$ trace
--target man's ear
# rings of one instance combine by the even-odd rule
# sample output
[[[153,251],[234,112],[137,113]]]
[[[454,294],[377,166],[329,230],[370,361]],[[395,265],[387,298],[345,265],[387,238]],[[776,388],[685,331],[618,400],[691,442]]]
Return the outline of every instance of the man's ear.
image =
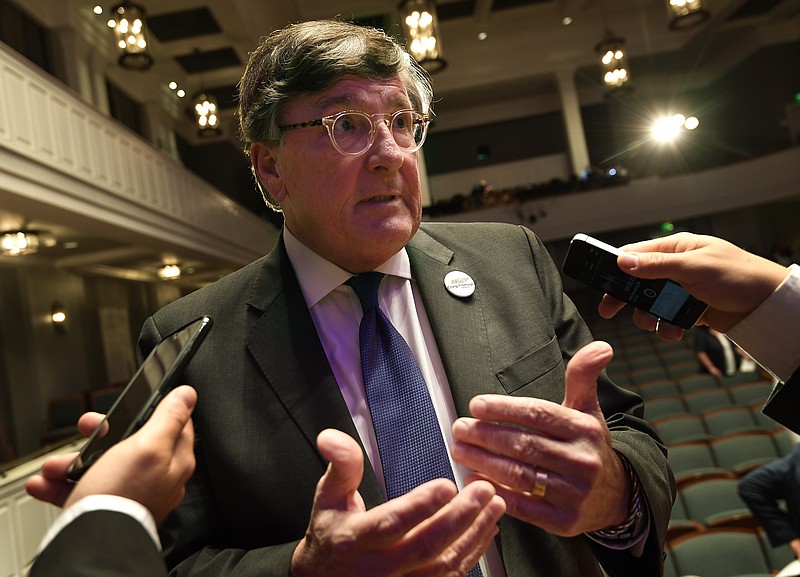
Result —
[[[250,149],[251,162],[253,169],[261,184],[277,202],[281,202],[285,194],[285,188],[276,159],[273,153],[275,149],[262,142],[252,142]]]

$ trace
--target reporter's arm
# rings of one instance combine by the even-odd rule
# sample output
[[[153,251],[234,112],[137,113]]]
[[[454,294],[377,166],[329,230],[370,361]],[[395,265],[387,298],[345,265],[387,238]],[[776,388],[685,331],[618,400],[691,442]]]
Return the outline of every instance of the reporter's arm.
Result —
[[[726,241],[715,237],[685,233],[680,233],[666,237],[622,246],[623,254],[617,259],[621,269],[639,278],[669,278],[678,282],[692,295],[710,305],[701,321],[722,332],[726,332],[766,300],[783,281],[787,274],[786,267],[750,253]],[[624,303],[605,294],[599,308],[600,315],[608,319],[624,307]],[[653,331],[656,327],[656,318],[636,310],[633,321],[642,328]],[[670,339],[681,338],[682,330],[659,322],[659,336]]]

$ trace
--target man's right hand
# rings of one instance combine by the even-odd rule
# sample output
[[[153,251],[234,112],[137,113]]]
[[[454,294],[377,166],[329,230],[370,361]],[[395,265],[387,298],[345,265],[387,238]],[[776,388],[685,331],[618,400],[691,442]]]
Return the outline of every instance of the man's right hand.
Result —
[[[498,531],[497,523],[505,511],[505,504],[488,481],[471,483],[458,493],[452,481],[439,479],[425,483],[407,494],[367,511],[358,490],[363,473],[363,453],[354,439],[339,431],[328,429],[319,434],[317,441],[319,450],[331,463],[318,484],[311,519],[305,536],[295,550],[292,561],[292,577],[303,577],[322,574],[330,577],[367,575],[385,577],[406,576],[423,577],[458,574],[465,575],[478,561]]]
[[[27,491],[34,497],[66,508],[86,495],[103,494],[122,496],[139,502],[151,512],[157,523],[161,522],[171,510],[179,504],[184,494],[184,486],[195,469],[194,433],[191,415],[197,401],[197,393],[190,386],[181,386],[172,391],[159,403],[150,419],[135,434],[112,447],[88,470],[77,485],[67,482],[66,470],[76,453],[56,456],[46,461],[41,474],[31,477],[26,484]],[[85,434],[92,432],[102,419],[102,415],[87,412],[79,422],[79,430]]]
[[[617,262],[623,271],[640,278],[669,278],[679,283],[693,296],[707,303],[709,307],[700,321],[721,332],[725,332],[755,309],[777,288],[787,275],[787,269],[781,265],[750,253],[726,241],[715,237],[688,233],[678,233],[666,237],[623,246]],[[624,307],[624,303],[605,294],[598,308],[601,317],[610,318]],[[633,314],[634,324],[646,330],[655,330],[657,318],[637,309]],[[684,331],[678,327],[658,322],[658,334],[666,340],[680,339]]]

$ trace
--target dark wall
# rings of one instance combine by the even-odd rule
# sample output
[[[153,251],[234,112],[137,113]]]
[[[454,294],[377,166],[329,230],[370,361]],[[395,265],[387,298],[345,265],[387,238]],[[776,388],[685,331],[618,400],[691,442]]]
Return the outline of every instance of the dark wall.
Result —
[[[566,133],[561,111],[554,113],[438,133],[429,134],[424,146],[427,171],[432,175],[481,167],[490,164],[496,164],[567,151]],[[479,153],[483,153],[484,159],[479,158]]]

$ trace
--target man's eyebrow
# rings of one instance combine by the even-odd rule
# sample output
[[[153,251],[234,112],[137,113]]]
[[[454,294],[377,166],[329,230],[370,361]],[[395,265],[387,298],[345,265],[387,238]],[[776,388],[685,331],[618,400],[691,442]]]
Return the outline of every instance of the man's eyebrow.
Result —
[[[334,95],[323,98],[314,104],[314,109],[320,113],[324,110],[334,107],[341,107],[344,109],[352,109],[359,106],[360,100],[348,94]],[[404,95],[398,94],[389,98],[389,103],[399,109],[408,108],[414,108],[411,103]]]

